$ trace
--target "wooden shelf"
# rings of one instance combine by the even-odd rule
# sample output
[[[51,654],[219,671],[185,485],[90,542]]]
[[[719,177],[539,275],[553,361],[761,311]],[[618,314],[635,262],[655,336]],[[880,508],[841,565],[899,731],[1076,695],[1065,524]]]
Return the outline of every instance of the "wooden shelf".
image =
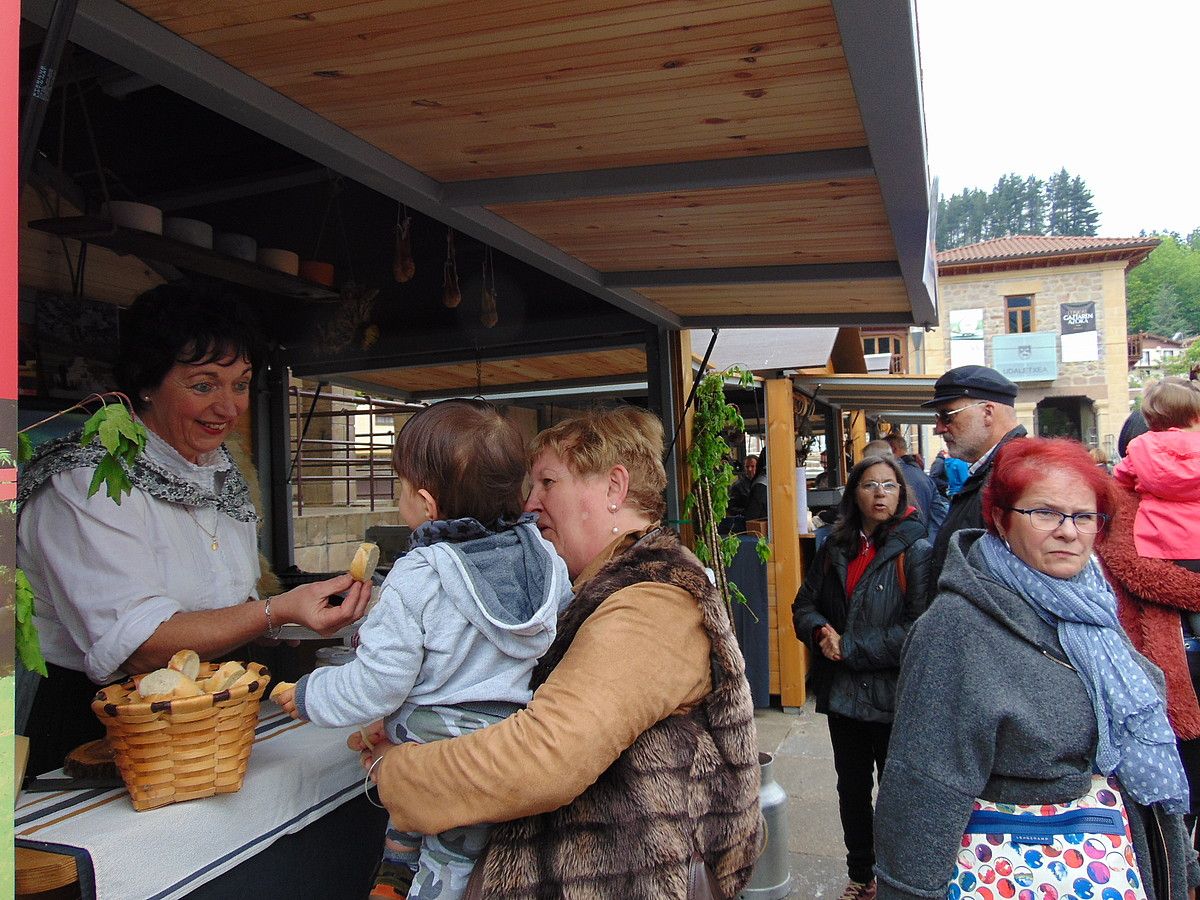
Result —
[[[122,255],[132,255],[173,265],[181,269],[203,274],[254,289],[299,299],[330,301],[338,299],[338,293],[318,284],[218,252],[147,232],[116,226],[109,219],[93,216],[77,216],[30,221],[29,227],[47,233],[104,247]]]

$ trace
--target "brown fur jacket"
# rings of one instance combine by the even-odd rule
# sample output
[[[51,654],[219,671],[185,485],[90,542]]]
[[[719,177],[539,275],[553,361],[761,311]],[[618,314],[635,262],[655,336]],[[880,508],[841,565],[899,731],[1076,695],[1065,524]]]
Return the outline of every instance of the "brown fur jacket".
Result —
[[[1179,739],[1188,740],[1200,737],[1200,709],[1190,676],[1181,636],[1180,611],[1200,611],[1200,573],[1189,572],[1167,560],[1142,557],[1137,554],[1134,541],[1134,522],[1139,502],[1136,491],[1114,486],[1115,514],[1104,540],[1098,541],[1095,548],[1118,599],[1118,612],[1121,623],[1136,649],[1163,670],[1166,680],[1168,717]]]
[[[656,530],[605,565],[583,588],[559,620],[556,640],[533,674],[535,690],[563,658],[582,623],[614,592],[638,583],[653,582],[677,585],[696,597],[712,647],[713,690],[688,713],[668,716],[644,732],[593,785],[571,803],[555,811],[495,826],[485,863],[483,896],[537,900],[686,900],[689,864],[696,848],[716,874],[721,895],[731,899],[744,887],[761,848],[760,771],[752,703],[742,658],[722,603],[697,561],[671,532]],[[612,665],[620,665],[620,648],[614,648]]]

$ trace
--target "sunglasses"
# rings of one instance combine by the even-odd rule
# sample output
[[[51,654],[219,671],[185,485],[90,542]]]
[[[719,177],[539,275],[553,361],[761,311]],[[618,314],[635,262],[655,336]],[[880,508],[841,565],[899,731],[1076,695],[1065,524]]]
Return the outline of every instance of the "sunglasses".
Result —
[[[940,424],[947,427],[951,425],[953,417],[965,410],[984,405],[990,401],[978,401],[952,410],[944,411],[939,411],[935,413],[935,420]]]

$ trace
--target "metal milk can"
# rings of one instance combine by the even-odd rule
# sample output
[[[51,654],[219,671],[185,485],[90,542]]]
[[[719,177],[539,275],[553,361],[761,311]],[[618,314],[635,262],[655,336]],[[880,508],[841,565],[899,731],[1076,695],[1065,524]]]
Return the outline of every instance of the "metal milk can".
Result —
[[[773,755],[760,752],[759,756],[761,769],[760,805],[765,823],[765,846],[754,868],[750,882],[739,896],[743,900],[779,900],[789,893],[791,886],[791,876],[788,858],[787,794],[773,777]]]

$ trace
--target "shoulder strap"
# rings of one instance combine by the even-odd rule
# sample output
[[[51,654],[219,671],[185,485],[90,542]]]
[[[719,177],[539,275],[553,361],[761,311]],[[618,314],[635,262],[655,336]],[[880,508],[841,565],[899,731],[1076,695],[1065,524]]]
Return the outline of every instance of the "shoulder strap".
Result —
[[[907,594],[907,577],[905,565],[905,551],[901,551],[896,558],[897,564],[897,575],[900,588],[902,594]]]

